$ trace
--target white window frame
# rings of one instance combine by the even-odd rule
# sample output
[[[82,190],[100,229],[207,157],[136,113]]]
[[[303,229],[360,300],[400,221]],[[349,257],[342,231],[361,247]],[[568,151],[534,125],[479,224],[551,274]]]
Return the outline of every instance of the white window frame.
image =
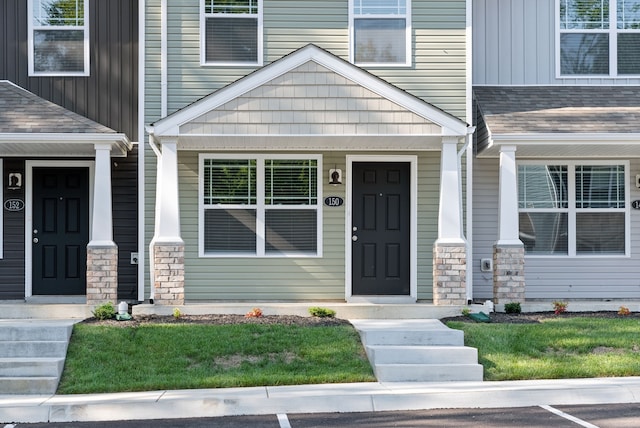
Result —
[[[555,0],[555,26],[556,42],[555,40],[556,74],[557,78],[583,79],[586,78],[617,78],[624,79],[640,77],[640,74],[618,74],[618,58],[617,45],[618,34],[625,33],[640,33],[640,30],[617,29],[617,0],[609,0],[609,29],[561,29],[560,18],[560,4],[562,0]],[[575,74],[561,74],[561,34],[586,34],[584,33],[597,34],[608,34],[609,40],[609,74],[603,74],[583,75]]]
[[[354,0],[348,0],[349,28],[349,59],[351,63],[368,68],[381,67],[387,68],[408,67],[412,67],[412,0],[406,0],[406,14],[376,15],[356,14]],[[406,23],[405,30],[405,63],[376,63],[356,62],[355,57],[355,20],[360,19],[364,19],[368,18],[383,19],[395,19],[404,18]]]
[[[568,249],[567,254],[524,254],[528,258],[629,258],[630,254],[631,218],[630,213],[631,209],[630,188],[631,186],[629,169],[630,165],[629,161],[606,160],[598,161],[570,161],[557,159],[559,160],[522,161],[518,161],[516,165],[544,165],[567,166],[567,187],[568,209],[560,208],[554,210],[560,212],[567,213],[568,233]],[[576,208],[576,166],[594,166],[592,165],[611,166],[624,166],[625,199],[625,208],[606,208],[598,209],[594,208],[582,209]],[[576,245],[577,240],[576,221],[576,215],[581,212],[623,212],[625,216],[625,233],[624,254],[577,254]],[[539,212],[539,210],[523,208],[518,208],[518,213],[527,212]],[[545,209],[545,212],[549,212],[554,211],[553,209]]]
[[[27,0],[28,18],[28,66],[29,76],[90,76],[90,47],[89,14],[89,0],[83,0],[84,13],[83,26],[37,26],[34,22],[34,0]],[[41,72],[43,71],[35,71],[34,44],[34,32],[41,29],[62,30],[80,30],[84,31],[84,38],[83,42],[84,48],[84,65],[82,71],[69,72],[51,71]]]
[[[255,154],[222,154],[200,153],[199,158],[198,201],[198,223],[199,257],[205,258],[320,258],[323,254],[323,185],[323,176],[322,155],[302,154],[297,155],[287,154],[261,155]],[[205,209],[212,207],[204,205],[204,161],[207,159],[256,160],[256,182],[257,188],[256,205],[224,205],[225,208],[236,208],[241,209],[256,208],[256,253],[206,253],[204,246],[205,223],[204,218]],[[304,160],[317,160],[317,205],[286,205],[278,206],[265,204],[265,160],[285,160],[287,159]],[[265,214],[267,210],[280,208],[285,209],[313,210],[317,212],[316,225],[317,236],[316,241],[317,247],[315,254],[305,253],[288,253],[268,254],[265,250]]]
[[[257,15],[253,14],[225,14],[205,13],[205,4],[206,0],[200,0],[200,60],[201,66],[225,66],[248,67],[263,66],[263,4],[264,0],[258,0],[258,10]],[[232,61],[210,62],[206,62],[206,22],[207,18],[215,18],[216,15],[221,15],[227,18],[257,18],[257,61],[253,62],[236,62]]]

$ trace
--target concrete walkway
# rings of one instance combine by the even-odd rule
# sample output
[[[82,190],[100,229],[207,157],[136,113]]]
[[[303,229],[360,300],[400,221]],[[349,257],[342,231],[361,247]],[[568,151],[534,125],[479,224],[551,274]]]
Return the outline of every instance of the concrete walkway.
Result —
[[[391,411],[442,408],[486,408],[549,405],[640,403],[640,377],[619,378],[489,382],[403,383],[363,383],[191,390],[84,395],[55,395],[33,396],[0,395],[0,423],[11,423],[128,420],[292,413]]]

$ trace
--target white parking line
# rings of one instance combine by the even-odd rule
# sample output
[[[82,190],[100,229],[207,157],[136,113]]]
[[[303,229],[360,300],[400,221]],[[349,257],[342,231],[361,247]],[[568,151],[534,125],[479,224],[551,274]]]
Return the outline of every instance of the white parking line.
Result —
[[[587,428],[600,428],[595,425],[582,420],[575,417],[559,410],[547,405],[540,405],[539,407],[573,422]]]
[[[281,428],[291,428],[291,427],[290,423],[286,414],[277,414],[277,417]]]

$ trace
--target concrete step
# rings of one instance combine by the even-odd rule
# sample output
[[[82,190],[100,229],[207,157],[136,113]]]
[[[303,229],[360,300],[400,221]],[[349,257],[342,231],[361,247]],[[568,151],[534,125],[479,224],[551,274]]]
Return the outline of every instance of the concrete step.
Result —
[[[0,390],[4,394],[54,394],[56,391],[58,383],[58,377],[56,376],[29,377],[23,376],[17,377],[0,377]]]
[[[430,382],[453,381],[483,381],[483,367],[478,364],[378,364],[373,368],[379,382]]]
[[[13,301],[2,301],[0,304],[0,310],[3,320],[28,320],[35,319],[58,320],[67,320],[71,319],[80,320],[91,317],[95,305],[79,304],[65,303],[67,304],[41,303],[29,303]]]
[[[483,367],[477,363],[477,349],[464,346],[464,333],[459,330],[450,329],[438,320],[432,319],[403,319],[385,320],[376,319],[372,320],[350,320],[360,335],[371,364],[379,381],[390,382],[398,382],[479,381],[483,380]]]
[[[464,335],[463,331],[450,329],[438,320],[413,320],[397,319],[395,320],[353,320],[352,323],[359,332],[361,336],[363,343],[370,346],[377,345],[416,345],[439,346],[464,346]]]
[[[45,341],[49,340],[56,341],[67,341],[70,337],[73,326],[72,324],[65,325],[55,324],[46,324],[42,321],[38,322],[4,322],[0,323],[0,341]]]
[[[64,358],[0,358],[0,377],[14,377],[19,376],[32,377],[36,376],[38,377],[45,376],[49,377],[54,376],[61,376],[65,360]]]
[[[409,345],[405,346],[399,345],[376,345],[374,346],[366,346],[367,355],[373,364],[441,364],[445,363],[450,364],[476,364],[478,355],[477,349],[464,346],[423,346]]]
[[[0,343],[0,358],[11,358],[22,357],[26,358],[39,357],[60,357],[65,358],[68,342],[66,341],[4,341]]]

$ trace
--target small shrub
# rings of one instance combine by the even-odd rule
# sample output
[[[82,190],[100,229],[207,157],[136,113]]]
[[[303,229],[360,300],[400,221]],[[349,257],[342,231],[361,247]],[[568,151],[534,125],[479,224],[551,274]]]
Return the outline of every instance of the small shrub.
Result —
[[[509,314],[520,314],[522,310],[520,302],[509,302],[511,303],[506,303],[504,307],[506,313]]]
[[[568,302],[558,301],[554,301],[553,304],[554,309],[554,313],[557,315],[563,313],[567,310],[568,304]]]
[[[618,311],[618,315],[625,316],[631,315],[630,314],[631,312],[628,307],[622,306],[621,305]]]
[[[114,306],[111,302],[107,302],[96,307],[92,312],[93,315],[96,319],[101,320],[113,319],[116,315],[116,310]]]
[[[469,308],[466,307],[462,309],[462,315],[466,317],[468,317],[470,315],[471,311]]]
[[[254,308],[245,314],[246,319],[247,318],[259,318],[263,316],[263,313],[261,309],[259,308]]]
[[[337,312],[331,309],[319,307],[311,307],[310,309],[309,307],[309,312],[312,316],[319,317],[326,317],[331,318],[335,317],[336,313]]]
[[[177,307],[173,309],[173,316],[176,320],[177,319],[181,318],[182,314],[179,308],[177,308]]]

